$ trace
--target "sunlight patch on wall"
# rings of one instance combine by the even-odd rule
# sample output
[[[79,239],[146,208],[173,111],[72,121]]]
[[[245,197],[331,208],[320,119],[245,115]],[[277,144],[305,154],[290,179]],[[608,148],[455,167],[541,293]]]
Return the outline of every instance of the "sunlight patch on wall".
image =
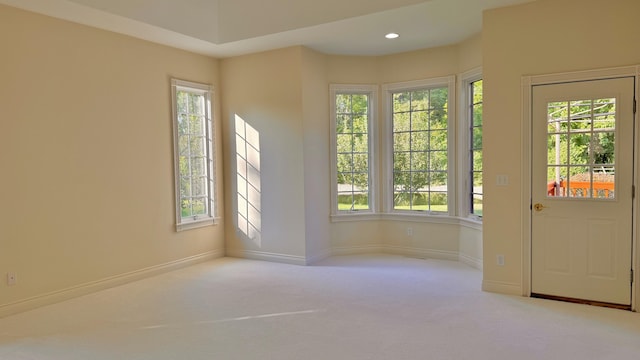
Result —
[[[260,148],[259,135],[258,131],[244,121],[238,114],[235,115],[236,145],[236,173],[237,178],[236,182],[237,192],[237,225],[240,232],[260,246],[261,242],[261,195],[260,172]]]

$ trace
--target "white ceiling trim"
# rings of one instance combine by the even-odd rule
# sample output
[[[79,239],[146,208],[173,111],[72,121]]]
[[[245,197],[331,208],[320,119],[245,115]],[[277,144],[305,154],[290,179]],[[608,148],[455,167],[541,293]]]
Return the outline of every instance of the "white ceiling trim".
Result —
[[[447,45],[457,43],[481,31],[482,23],[482,12],[486,9],[529,2],[535,0],[440,0],[422,1],[414,5],[402,6],[417,0],[374,0],[378,7],[398,4],[396,8],[309,26],[300,26],[292,30],[269,33],[274,27],[262,29],[265,34],[227,43],[218,42],[219,19],[226,14],[216,13],[222,2],[235,0],[32,0],[0,0],[0,4],[7,5],[165,45],[215,57],[227,57],[297,45],[306,46],[320,52],[332,54],[376,56]],[[198,6],[190,6],[187,10],[174,14],[186,17],[170,23],[177,2],[190,5],[207,3],[206,14],[194,14],[187,11],[199,11]],[[309,2],[309,12],[324,10],[326,19],[326,7],[339,0]],[[208,19],[212,22],[199,27],[188,24],[189,19]],[[105,10],[118,4],[117,10],[125,16],[78,3],[91,3]],[[401,34],[399,39],[385,40],[384,35],[391,31]],[[310,24],[317,23],[319,19],[309,16],[306,11],[303,18]],[[225,19],[225,23],[233,23],[237,26],[243,26],[242,19]],[[155,1],[158,6],[157,14],[150,14],[149,6]],[[264,0],[243,0],[247,4],[254,2],[264,7]],[[280,0],[275,2],[283,6],[295,0]],[[291,25],[274,24],[284,28]],[[234,29],[228,28],[223,31],[230,31]],[[262,26],[271,25],[263,22]]]

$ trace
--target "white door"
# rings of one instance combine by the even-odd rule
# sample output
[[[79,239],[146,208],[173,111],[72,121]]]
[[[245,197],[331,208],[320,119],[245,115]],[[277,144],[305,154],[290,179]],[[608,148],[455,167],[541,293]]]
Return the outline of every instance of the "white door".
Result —
[[[626,306],[631,305],[632,217],[634,88],[636,83],[633,77],[534,86],[532,90],[532,237],[531,248],[532,274],[531,283],[532,295]]]

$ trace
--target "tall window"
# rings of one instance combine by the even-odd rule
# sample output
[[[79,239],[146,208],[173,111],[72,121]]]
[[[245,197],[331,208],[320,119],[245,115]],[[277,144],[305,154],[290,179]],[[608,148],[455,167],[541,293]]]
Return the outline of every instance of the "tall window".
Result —
[[[374,200],[372,196],[372,143],[374,139],[372,128],[375,97],[375,87],[367,86],[355,86],[331,85],[333,161],[333,213],[338,214],[373,211]]]
[[[430,213],[449,213],[449,156],[449,124],[450,94],[452,86],[452,77],[415,84],[407,89],[403,89],[401,84],[388,86],[388,93],[390,105],[392,154],[392,209],[396,211],[422,211]]]
[[[213,223],[215,205],[214,186],[213,139],[211,106],[212,88],[208,85],[188,82],[174,79],[172,83],[173,122],[174,128],[174,157],[176,196],[176,226],[178,231],[193,227],[208,225]]]
[[[482,160],[482,129],[483,107],[483,80],[479,80],[473,81],[468,84],[469,102],[468,115],[470,120],[469,123],[469,162],[470,166],[469,181],[469,194],[470,214],[482,217],[483,193]]]

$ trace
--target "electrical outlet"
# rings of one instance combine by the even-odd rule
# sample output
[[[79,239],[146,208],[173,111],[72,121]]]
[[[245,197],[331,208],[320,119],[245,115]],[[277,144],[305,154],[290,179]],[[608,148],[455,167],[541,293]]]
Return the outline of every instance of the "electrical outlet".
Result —
[[[496,261],[498,266],[504,266],[505,262],[505,260],[504,255],[497,255]]]
[[[12,286],[10,285],[15,285],[17,282],[17,274],[14,272],[10,272],[8,273],[7,274],[7,285]]]
[[[407,237],[408,236],[412,236],[413,234],[413,229],[411,227],[407,227],[406,230]]]

